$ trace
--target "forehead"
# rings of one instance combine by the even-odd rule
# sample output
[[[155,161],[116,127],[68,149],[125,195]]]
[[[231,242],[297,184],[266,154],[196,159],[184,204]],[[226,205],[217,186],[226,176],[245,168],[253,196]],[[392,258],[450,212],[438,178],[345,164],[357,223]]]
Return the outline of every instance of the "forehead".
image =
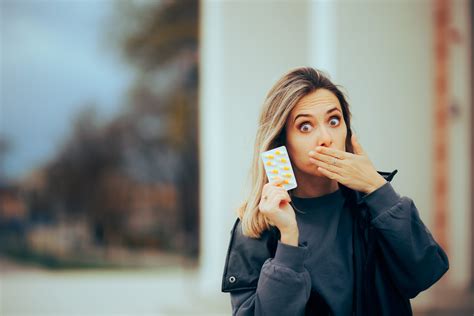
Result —
[[[328,90],[324,89],[318,89],[308,94],[300,99],[291,112],[292,117],[304,110],[308,110],[312,112],[317,113],[321,112],[324,113],[328,109],[335,106],[342,112],[341,106],[337,97],[333,93]]]

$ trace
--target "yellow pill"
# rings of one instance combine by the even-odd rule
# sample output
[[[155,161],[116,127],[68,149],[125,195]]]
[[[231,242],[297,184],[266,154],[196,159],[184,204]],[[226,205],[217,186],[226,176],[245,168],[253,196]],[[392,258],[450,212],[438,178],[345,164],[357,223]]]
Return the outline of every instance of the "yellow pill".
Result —
[[[274,157],[274,156],[270,154],[271,155],[267,155],[268,160],[269,159],[273,159]]]
[[[290,183],[289,180],[286,179],[282,182],[285,184],[289,184]]]
[[[286,163],[288,161],[284,158],[282,158],[279,160],[283,163]]]
[[[288,173],[283,176],[289,178],[290,178],[293,176],[289,173]]]
[[[266,164],[267,166],[271,166],[274,164],[270,161],[267,161]]]
[[[287,166],[283,166],[282,169],[287,171],[291,169]]]
[[[275,151],[276,156],[277,155],[281,155],[282,154],[281,151],[277,150],[278,151]]]
[[[278,174],[279,173],[277,169],[275,169],[271,171],[273,174]]]

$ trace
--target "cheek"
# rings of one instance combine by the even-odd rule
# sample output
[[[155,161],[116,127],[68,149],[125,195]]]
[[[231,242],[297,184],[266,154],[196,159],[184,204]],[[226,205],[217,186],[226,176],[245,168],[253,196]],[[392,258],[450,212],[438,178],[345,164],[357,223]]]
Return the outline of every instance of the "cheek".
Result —
[[[334,131],[332,135],[333,136],[333,140],[338,147],[340,147],[341,144],[343,147],[346,141],[347,133],[347,128],[345,124],[343,124],[338,127],[332,131]]]
[[[310,162],[308,153],[312,148],[308,144],[304,143],[294,144],[294,142],[291,146],[287,145],[287,149],[291,160],[293,165],[297,167],[299,169],[305,169],[309,167],[307,166],[312,166],[314,165]]]

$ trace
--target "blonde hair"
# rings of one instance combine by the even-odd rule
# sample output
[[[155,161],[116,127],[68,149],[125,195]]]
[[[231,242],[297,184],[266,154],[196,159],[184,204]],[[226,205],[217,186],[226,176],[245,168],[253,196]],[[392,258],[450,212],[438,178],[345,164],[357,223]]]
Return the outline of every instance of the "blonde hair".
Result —
[[[334,93],[340,102],[343,115],[347,127],[346,148],[347,152],[353,152],[352,144],[350,140],[352,134],[350,124],[351,115],[348,104],[344,95],[337,85],[333,84],[325,73],[319,70],[309,67],[301,67],[289,71],[275,83],[266,96],[260,115],[258,128],[254,148],[254,152],[251,171],[251,185],[249,195],[243,204],[239,207],[237,212],[241,222],[243,234],[248,237],[259,238],[262,232],[270,228],[269,222],[259,211],[259,204],[263,187],[267,180],[263,164],[260,158],[260,153],[285,144],[285,125],[287,118],[300,99],[304,96],[318,89],[326,89]]]

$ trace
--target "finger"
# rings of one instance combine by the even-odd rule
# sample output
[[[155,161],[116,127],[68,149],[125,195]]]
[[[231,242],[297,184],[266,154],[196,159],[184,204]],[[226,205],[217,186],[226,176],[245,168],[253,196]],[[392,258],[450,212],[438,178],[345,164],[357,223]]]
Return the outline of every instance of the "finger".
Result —
[[[272,195],[271,196],[271,200],[275,202],[275,203],[279,203],[281,200],[285,200],[286,198],[286,197],[283,192],[278,191],[274,191]]]
[[[332,156],[322,154],[314,151],[310,151],[309,153],[310,157],[311,158],[327,163],[327,164],[334,165],[334,159],[337,159],[336,164],[336,165],[340,167],[345,161],[342,159],[338,159]]]
[[[281,201],[291,202],[291,199],[289,195],[285,189],[282,189],[282,192],[280,193]]]
[[[265,200],[261,200],[260,204],[259,205],[259,210],[262,214],[267,215],[271,213],[273,208],[271,203],[269,199]]]
[[[358,141],[358,140],[355,134],[353,134],[351,138],[351,140],[354,150],[355,153],[361,155],[365,155],[365,152],[362,147]]]
[[[316,146],[316,152],[334,157],[340,159],[346,159],[350,157],[350,153],[336,149],[322,146],[318,146],[317,148]]]
[[[282,198],[275,195],[273,195],[268,203],[269,206],[267,207],[271,210],[275,210],[279,208],[280,208],[281,199]]]
[[[265,185],[262,191],[261,197],[260,199],[260,203],[263,205],[267,205],[269,201],[271,196],[272,196],[273,188],[272,186],[267,184],[268,185]]]
[[[271,192],[272,188],[276,187],[281,183],[284,181],[282,177],[277,176],[269,180],[269,182],[264,185],[262,191],[262,196],[265,195],[269,195]]]
[[[280,192],[276,192],[276,193],[272,195],[270,202],[271,206],[272,209],[277,208],[279,208],[280,204],[282,201],[286,201],[286,198],[284,194]]]
[[[342,178],[339,174],[332,172],[324,168],[320,167],[318,167],[318,170],[322,173],[327,177],[329,178],[337,181],[340,182]]]
[[[277,191],[278,187],[276,186],[269,186],[266,191],[262,196],[263,199],[264,197],[264,200],[269,200],[274,196]]]
[[[310,162],[314,163],[316,165],[332,172],[340,174],[343,170],[342,166],[335,165],[331,163],[331,164],[313,158],[309,158]],[[341,159],[336,162],[340,164]],[[336,158],[331,158],[334,159]]]

